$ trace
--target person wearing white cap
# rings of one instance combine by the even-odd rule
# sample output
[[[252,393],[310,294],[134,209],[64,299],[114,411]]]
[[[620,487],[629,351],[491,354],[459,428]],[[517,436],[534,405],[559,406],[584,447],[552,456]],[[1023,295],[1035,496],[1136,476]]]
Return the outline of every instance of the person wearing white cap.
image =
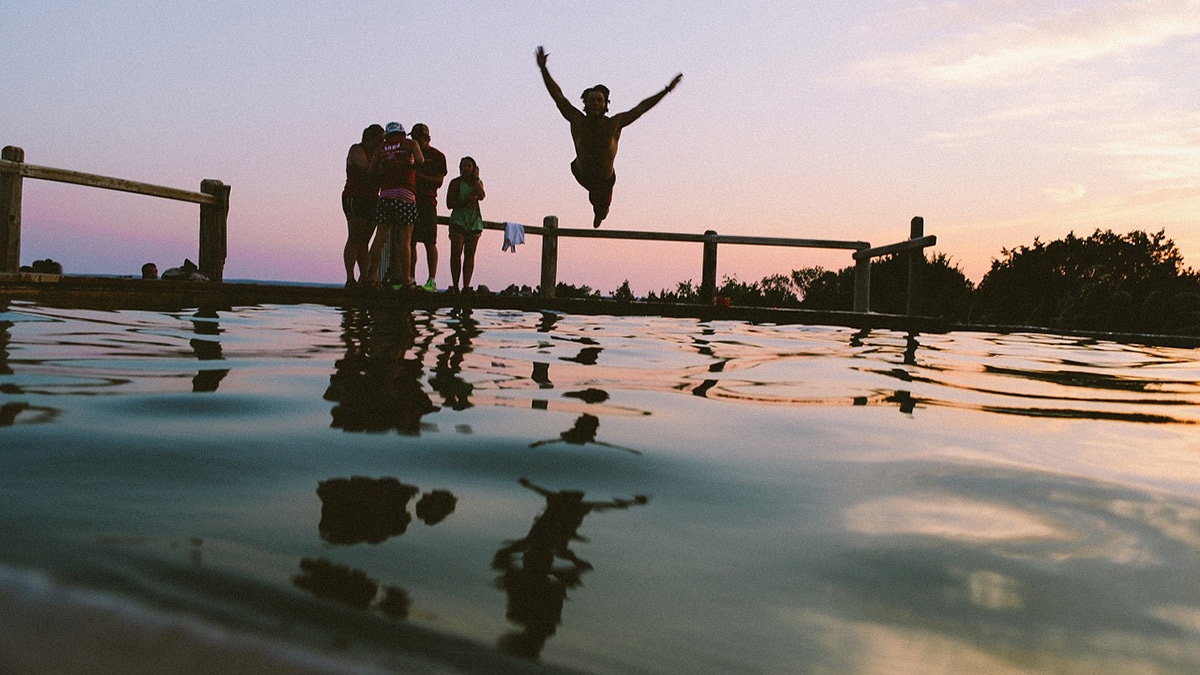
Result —
[[[370,267],[367,277],[369,285],[378,285],[383,250],[394,230],[399,250],[398,259],[389,261],[390,272],[393,282],[409,288],[415,287],[410,268],[410,240],[412,229],[417,219],[415,200],[415,170],[424,160],[419,144],[406,137],[404,127],[397,122],[390,122],[386,125],[384,142],[379,151],[376,174],[380,187],[376,218],[377,227],[370,251]]]

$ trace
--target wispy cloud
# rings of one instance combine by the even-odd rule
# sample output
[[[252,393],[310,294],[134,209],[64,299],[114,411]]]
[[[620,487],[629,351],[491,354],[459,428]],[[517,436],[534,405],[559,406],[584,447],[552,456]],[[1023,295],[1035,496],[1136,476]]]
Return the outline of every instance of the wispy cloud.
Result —
[[[1153,128],[1188,128],[1196,118],[1189,107],[1188,112],[1171,114],[1160,110],[1151,115],[1146,112],[1146,101],[1153,99],[1161,86],[1140,76],[1120,80],[1088,83],[1085,87],[1076,86],[1069,93],[1058,87],[1031,88],[977,100],[970,106],[957,106],[951,103],[952,111],[937,118],[938,127],[926,132],[923,142],[944,147],[961,147],[981,141],[1008,138],[1010,142],[1052,147],[1059,151],[1068,148],[1078,149]],[[1078,95],[1082,87],[1087,95]]]
[[[1181,2],[1141,2],[1093,5],[1035,15],[1037,4],[1007,3],[992,6],[996,13],[986,19],[974,14],[969,23],[943,27],[937,36],[910,50],[895,51],[853,64],[850,69],[855,75],[879,82],[918,83],[934,87],[992,87],[1024,83],[1029,79],[1050,77],[1060,70],[1096,62],[1135,57],[1140,53],[1182,39],[1200,36],[1200,2],[1193,0]]]
[[[1043,189],[1043,193],[1052,200],[1059,203],[1067,203],[1076,202],[1082,199],[1086,196],[1087,192],[1086,188],[1080,184],[1072,184],[1068,185],[1052,186]]]
[[[1026,134],[1031,127],[1056,127],[1060,132],[1085,123],[1094,128],[1093,120],[1114,114],[1112,109],[1129,100],[1125,92],[1129,90],[1128,83],[1119,83],[1098,89],[1094,97],[1086,99],[1071,99],[1052,96],[1028,96],[1018,100],[1010,99],[995,101],[992,109],[977,113],[966,113],[949,119],[950,127],[927,132],[923,140],[928,143],[950,147],[961,146],[983,139],[1000,136],[1016,131]]]
[[[1175,119],[1156,119],[1146,120],[1139,131],[1102,144],[1097,149],[1098,153],[1122,159],[1134,179],[1165,188],[1176,189],[1200,188],[1200,114],[1193,114],[1189,126]]]
[[[972,163],[974,177],[985,177],[1013,206],[991,209],[981,203],[970,229],[1015,241],[1038,235],[1051,238],[1069,229],[1170,227],[1180,247],[1194,257],[1200,249],[1200,236],[1193,227],[1200,204],[1200,109],[1195,105],[1200,89],[1194,74],[1200,51],[1200,0],[1168,0],[1078,2],[1047,0],[984,0],[910,3],[876,19],[869,28],[875,53],[850,65],[847,72],[858,83],[883,90],[923,113],[916,139],[934,161]]]
[[[1193,103],[1197,88],[1172,74],[1189,73],[1200,46],[1200,1],[1108,3],[1076,9],[1041,10],[1042,4],[999,0],[990,4],[991,18],[958,5],[927,8],[941,13],[942,20],[925,35],[935,34],[911,49],[856,64],[855,71],[879,84],[922,84],[942,113],[932,115],[923,142],[945,148],[1022,148],[1033,162],[1052,163],[1072,157],[1071,166],[1105,167],[1123,177],[1131,189],[1172,190],[1200,187],[1200,112]],[[1045,187],[1042,193],[1060,204],[1080,199],[1090,192],[1071,187],[1080,181],[1074,180]],[[908,9],[905,24],[918,19]]]

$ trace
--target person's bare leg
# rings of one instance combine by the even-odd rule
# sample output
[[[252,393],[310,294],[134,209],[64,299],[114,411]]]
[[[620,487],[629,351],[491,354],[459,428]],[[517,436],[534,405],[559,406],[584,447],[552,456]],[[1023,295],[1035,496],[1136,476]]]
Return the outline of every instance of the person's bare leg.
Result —
[[[424,242],[429,279],[436,279],[436,273],[438,262],[438,252],[435,243]],[[413,241],[410,247],[410,275],[415,280],[417,279],[416,268],[417,270],[418,250],[417,252],[419,242]]]
[[[426,258],[428,270],[428,279],[436,279],[436,271],[438,266],[439,258],[438,250],[435,242],[428,242],[425,244],[426,254]]]
[[[365,280],[367,275],[370,262],[369,254],[371,237],[375,227],[375,221],[361,218],[349,218],[348,223],[348,238],[344,254],[347,278],[347,284],[353,284],[356,280],[354,273],[357,264],[359,275],[358,280]]]
[[[374,223],[368,232],[365,237],[358,245],[357,255],[358,259],[359,278],[360,282],[367,278],[367,275],[370,264],[370,242],[371,234],[374,230]]]
[[[468,288],[471,284],[475,262],[475,257],[479,236],[472,236],[467,238],[464,243],[463,268],[463,288]]]
[[[393,234],[389,250],[389,261],[387,273],[384,277],[394,284],[403,282],[406,277],[410,275],[409,264],[411,257],[409,250],[410,243],[406,240],[402,245],[400,232],[405,226],[399,225],[393,228]]]
[[[593,207],[594,215],[593,227],[598,228],[602,222],[608,215],[611,203],[613,188],[615,184],[615,172],[606,177],[599,178],[580,169],[576,161],[573,161],[570,166],[573,175],[579,184],[589,192],[589,201]]]
[[[412,225],[401,225],[395,231],[396,235],[392,251],[399,251],[400,256],[390,268],[396,271],[393,273],[393,283],[401,283],[407,287],[412,287],[415,283],[411,273],[412,264],[411,243]]]
[[[354,284],[356,280],[354,273],[355,266],[358,261],[358,250],[354,236],[354,225],[349,218],[347,228],[348,226],[347,240],[344,247],[343,256],[346,278],[346,285],[350,286]]]
[[[611,177],[589,188],[589,200],[593,207],[594,211],[594,220],[593,227],[598,228],[603,220],[608,216],[610,208],[615,180],[615,172]]]
[[[368,270],[365,281],[368,285],[375,285],[379,283],[379,275],[382,259],[383,249],[387,245],[391,230],[391,225],[379,224],[376,230],[374,239],[370,247],[369,254],[370,260]]]
[[[451,237],[451,251],[450,268],[453,288],[460,289],[459,283],[462,265],[462,260],[464,245],[464,239],[458,235]]]

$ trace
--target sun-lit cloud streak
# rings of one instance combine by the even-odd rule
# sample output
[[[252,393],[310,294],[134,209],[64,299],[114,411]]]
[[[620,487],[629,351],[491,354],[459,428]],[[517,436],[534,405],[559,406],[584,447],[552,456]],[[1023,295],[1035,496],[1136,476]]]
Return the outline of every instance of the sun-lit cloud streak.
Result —
[[[960,30],[912,50],[889,53],[853,64],[851,73],[881,83],[893,82],[918,83],[933,87],[993,87],[1017,85],[1034,78],[1046,79],[1062,69],[1115,58],[1134,58],[1138,53],[1181,39],[1200,36],[1200,2],[1134,2],[1129,3],[1090,5],[1041,16],[991,17],[990,24],[978,27],[963,25]],[[931,7],[925,11],[936,12],[945,8]],[[996,6],[997,12],[1014,3]]]
[[[1200,244],[1200,234],[1194,234],[1200,186],[1200,113],[1194,103],[1198,94],[1193,65],[1200,54],[1200,2],[1105,2],[1086,4],[1006,0],[887,6],[867,19],[874,50],[861,52],[841,70],[845,81],[899,100],[923,112],[923,126],[913,140],[928,160],[954,167],[938,176],[969,191],[943,237],[967,253],[969,275],[977,281],[982,271],[979,260],[987,251],[1029,242],[1034,237],[1050,240],[1072,231],[1089,234],[1094,228],[1165,230],[1187,254]]]
[[[1100,153],[1125,159],[1133,177],[1142,182],[1165,188],[1187,189],[1200,187],[1200,113],[1191,116],[1190,126],[1180,125],[1176,119],[1147,119],[1139,132],[1127,134],[1124,138],[1103,144],[1096,150]]]
[[[942,128],[929,129],[922,140],[926,143],[951,147],[968,145],[979,140],[1017,132],[1026,134],[1039,127],[1053,127],[1059,132],[1083,129],[1096,130],[1098,120],[1110,119],[1123,120],[1136,99],[1149,93],[1153,87],[1145,83],[1124,81],[1104,85],[1096,89],[1094,97],[1086,99],[1067,98],[1055,95],[1040,95],[1033,91],[1029,96],[992,98],[990,106],[980,105],[982,112],[963,111],[944,120]]]
[[[1048,197],[1057,202],[1062,203],[1066,203],[1078,201],[1084,198],[1087,193],[1085,186],[1078,184],[1071,184],[1069,185],[1059,185],[1046,187],[1042,190]]]
[[[1091,99],[1058,99],[1033,103],[1017,103],[976,114],[963,115],[947,127],[928,131],[923,138],[924,143],[947,148],[966,147],[986,141],[1007,138],[1010,143],[1037,147],[1048,153],[1077,153],[1099,161],[1113,161],[1131,183],[1150,186],[1187,188],[1200,184],[1200,110],[1150,110],[1142,101],[1153,93],[1154,87],[1143,81],[1128,80],[1099,87]]]
[[[1182,229],[1165,226],[1194,223],[1200,210],[1200,185],[1194,188],[1157,190],[1100,197],[1087,195],[1069,203],[1059,204],[1033,214],[1024,214],[1007,220],[987,223],[996,230],[1017,233],[1021,235],[1007,242],[1006,246],[1030,243],[1036,235],[1043,239],[1056,238],[1069,231],[1085,236],[1097,229],[1112,229],[1121,233],[1134,228],[1152,232],[1165,229],[1167,234],[1182,250],[1188,265],[1195,267],[1194,257],[1188,254],[1196,248],[1196,239],[1191,228]],[[1047,225],[1054,225],[1054,237],[1045,236]]]

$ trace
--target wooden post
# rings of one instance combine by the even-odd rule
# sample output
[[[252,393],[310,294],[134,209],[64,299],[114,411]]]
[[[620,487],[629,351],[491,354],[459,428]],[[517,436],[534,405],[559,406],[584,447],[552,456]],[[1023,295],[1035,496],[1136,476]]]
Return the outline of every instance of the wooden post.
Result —
[[[914,299],[919,286],[918,279],[919,273],[918,256],[924,258],[924,249],[911,249],[907,252],[908,282],[906,296],[906,314],[910,316],[914,314]],[[924,228],[923,217],[918,216],[911,219],[910,226],[910,239],[917,239],[924,236]]]
[[[217,282],[223,281],[223,270],[227,253],[227,221],[230,187],[218,180],[207,179],[202,181],[200,191],[214,197],[215,204],[200,204],[199,253],[198,266],[200,273]]]
[[[543,223],[541,267],[540,298],[554,298],[557,284],[558,218],[552,215],[544,216]]]
[[[9,273],[18,273],[20,268],[21,218],[23,176],[18,173],[6,173],[0,173],[0,250],[3,254],[0,264],[0,272]],[[5,146],[0,154],[1,159],[24,163],[24,152],[22,148],[13,146]]]
[[[717,231],[709,230],[704,233],[702,275],[700,291],[700,303],[707,305],[711,305],[715,296],[716,286],[717,254]]]
[[[854,311],[857,312],[865,313],[870,311],[870,292],[871,260],[869,256],[865,256],[861,258],[855,258],[856,262],[854,277],[855,281],[854,296]]]

